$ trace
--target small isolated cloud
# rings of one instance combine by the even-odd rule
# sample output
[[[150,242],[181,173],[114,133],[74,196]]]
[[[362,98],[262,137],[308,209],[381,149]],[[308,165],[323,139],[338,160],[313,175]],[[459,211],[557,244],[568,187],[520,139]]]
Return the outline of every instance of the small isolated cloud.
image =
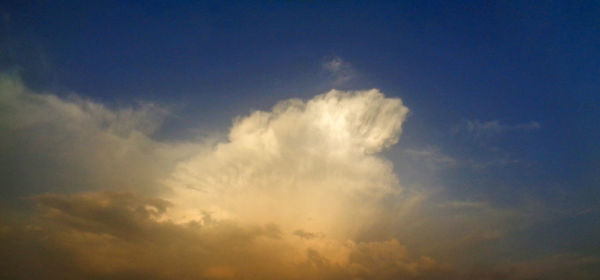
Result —
[[[502,123],[498,120],[488,121],[473,120],[469,120],[455,128],[456,132],[462,131],[478,136],[489,135],[494,134],[498,134],[511,131],[526,131],[535,130],[541,128],[541,124],[536,121],[524,122],[526,123],[508,124]]]
[[[403,151],[408,155],[413,158],[421,160],[429,163],[437,167],[442,166],[448,166],[453,165],[457,163],[456,159],[441,152],[439,148],[433,147],[428,147],[421,149],[407,149]]]
[[[323,63],[323,68],[328,74],[332,80],[333,86],[340,86],[348,82],[356,77],[356,72],[351,64],[336,56],[327,61]]]

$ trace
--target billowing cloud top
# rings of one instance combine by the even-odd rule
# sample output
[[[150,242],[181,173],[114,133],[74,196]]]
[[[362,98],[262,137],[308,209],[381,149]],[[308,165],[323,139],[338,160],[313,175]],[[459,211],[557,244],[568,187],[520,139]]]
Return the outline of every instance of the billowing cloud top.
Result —
[[[177,193],[171,199],[192,209],[194,205],[203,205],[217,217],[238,218],[245,221],[260,222],[273,222],[312,231],[332,231],[350,233],[359,225],[370,220],[369,215],[373,215],[375,200],[388,192],[397,190],[396,178],[389,162],[375,155],[398,140],[408,110],[398,98],[386,98],[377,90],[346,92],[333,90],[305,102],[297,99],[287,100],[276,105],[271,112],[258,111],[236,121],[231,129],[228,142],[219,144],[207,153],[201,154],[189,161],[180,164],[169,183]]]

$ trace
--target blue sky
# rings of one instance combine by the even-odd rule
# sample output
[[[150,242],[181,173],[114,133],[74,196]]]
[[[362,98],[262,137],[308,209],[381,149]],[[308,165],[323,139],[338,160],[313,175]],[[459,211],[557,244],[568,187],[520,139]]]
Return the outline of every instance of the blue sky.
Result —
[[[600,4],[596,1],[517,1],[507,2],[467,1],[283,1],[279,2],[221,1],[100,1],[92,3],[72,1],[8,1],[0,6],[0,66],[5,75],[16,75],[31,92],[47,93],[66,101],[74,95],[117,112],[123,108],[138,108],[149,102],[168,111],[161,126],[147,136],[158,143],[224,142],[233,120],[246,117],[256,110],[270,111],[277,102],[291,98],[307,100],[335,88],[341,91],[378,89],[389,98],[400,98],[409,111],[398,143],[381,154],[393,164],[394,174],[407,193],[413,193],[427,201],[407,219],[409,226],[397,228],[395,237],[415,237],[407,246],[416,252],[450,260],[448,245],[441,252],[427,245],[437,238],[437,230],[452,232],[452,221],[463,216],[474,225],[494,228],[488,242],[464,249],[492,260],[537,260],[545,256],[573,255],[594,259],[600,258],[600,244],[596,238],[600,232],[600,81]],[[17,178],[31,173],[22,165],[15,165],[2,176],[22,188],[9,188],[4,193],[32,195],[64,189],[57,184],[57,188],[28,187],[31,181]],[[19,152],[9,152],[2,162],[17,160],[42,167],[59,162],[51,152],[41,163]],[[568,267],[573,270],[592,277],[598,270]],[[482,207],[490,216],[451,211],[476,211]],[[418,219],[430,221],[436,226],[418,224]],[[1,118],[18,119],[9,113]],[[473,263],[466,256],[461,262]]]

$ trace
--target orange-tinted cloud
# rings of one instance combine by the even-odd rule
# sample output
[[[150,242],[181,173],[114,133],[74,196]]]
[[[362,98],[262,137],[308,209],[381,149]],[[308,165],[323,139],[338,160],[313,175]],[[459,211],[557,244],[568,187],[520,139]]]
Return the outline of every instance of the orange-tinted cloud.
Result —
[[[103,192],[75,195],[44,194],[33,198],[39,207],[40,215],[22,224],[5,225],[0,236],[4,249],[1,257],[4,264],[3,273],[15,279],[25,279],[36,276],[48,279],[279,279],[396,279],[399,275],[413,279],[435,272],[443,272],[444,268],[429,258],[412,258],[398,241],[390,240],[379,242],[355,242],[350,240],[322,247],[312,247],[311,243],[294,237],[292,233],[284,232],[276,225],[243,225],[230,221],[211,222],[195,221],[184,224],[177,224],[170,220],[161,220],[170,204],[164,200],[119,192]],[[328,259],[326,250],[332,249],[349,252],[344,260]]]
[[[82,98],[67,98],[33,92],[12,77],[2,76],[0,80],[0,128],[7,132],[0,135],[1,160],[7,168],[0,170],[8,200],[14,204],[23,203],[16,197],[34,194],[29,201],[37,205],[35,213],[2,205],[0,225],[0,279],[529,279],[539,277],[551,279],[552,275],[575,275],[583,280],[593,274],[565,272],[594,264],[597,260],[578,255],[517,263],[488,264],[483,269],[457,265],[453,259],[469,262],[480,257],[468,249],[500,238],[524,216],[514,209],[498,209],[483,201],[455,201],[433,204],[426,191],[407,190],[400,186],[391,162],[381,153],[398,142],[408,110],[399,98],[387,98],[378,90],[352,91],[331,91],[307,100],[284,100],[269,111],[257,111],[234,121],[226,141],[214,144],[190,141],[172,142],[158,141],[151,136],[166,111],[153,105],[143,105],[136,108],[110,108]],[[429,241],[417,249],[414,240]],[[432,158],[432,152],[412,154]]]

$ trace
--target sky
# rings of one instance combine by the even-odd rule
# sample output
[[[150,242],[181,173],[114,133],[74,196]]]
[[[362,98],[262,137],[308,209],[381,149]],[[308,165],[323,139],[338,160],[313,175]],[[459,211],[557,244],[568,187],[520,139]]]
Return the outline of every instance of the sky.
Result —
[[[474,279],[596,279],[600,277],[600,45],[600,4],[596,1],[266,1],[5,1],[0,6],[0,270],[2,279]]]

